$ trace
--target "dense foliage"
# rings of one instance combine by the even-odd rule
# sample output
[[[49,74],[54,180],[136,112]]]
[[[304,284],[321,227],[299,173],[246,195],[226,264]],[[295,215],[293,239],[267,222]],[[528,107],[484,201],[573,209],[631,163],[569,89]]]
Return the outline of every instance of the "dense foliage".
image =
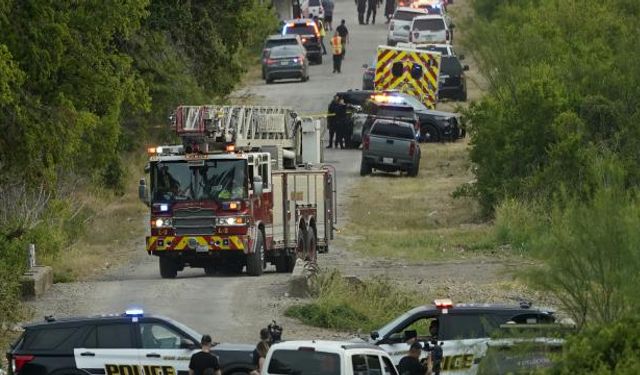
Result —
[[[106,187],[122,193],[125,174],[122,156],[153,138],[167,137],[166,115],[178,104],[220,100],[231,92],[249,66],[256,62],[256,48],[277,23],[272,11],[261,0],[201,0],[183,1],[161,0],[96,0],[78,1],[56,0],[0,0],[0,169],[0,244],[0,298],[8,303],[0,306],[0,322],[14,317],[3,306],[12,306],[16,292],[16,279],[25,266],[25,243],[37,242],[42,257],[54,256],[71,243],[82,225],[82,208],[74,199],[73,187],[81,180],[85,186]]]

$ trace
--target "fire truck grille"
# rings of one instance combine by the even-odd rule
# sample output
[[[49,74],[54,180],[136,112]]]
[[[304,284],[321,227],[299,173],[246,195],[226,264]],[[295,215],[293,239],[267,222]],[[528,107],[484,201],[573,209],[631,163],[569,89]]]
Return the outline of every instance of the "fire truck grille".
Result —
[[[192,235],[213,235],[215,232],[215,211],[208,209],[200,209],[196,210],[186,209],[176,210],[175,209],[173,217],[173,225],[177,236]]]

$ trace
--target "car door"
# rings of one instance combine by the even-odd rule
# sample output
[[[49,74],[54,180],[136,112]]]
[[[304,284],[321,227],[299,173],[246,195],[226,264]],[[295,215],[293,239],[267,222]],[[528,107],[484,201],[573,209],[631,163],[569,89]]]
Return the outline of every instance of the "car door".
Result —
[[[188,374],[188,366],[192,354],[197,351],[193,339],[181,332],[176,328],[163,321],[151,320],[141,320],[136,326],[136,335],[138,336],[140,344],[140,349],[138,350],[139,360],[144,370],[145,375],[184,375]]]
[[[486,354],[490,333],[499,322],[494,314],[476,313],[470,313],[468,314],[443,314],[440,319],[440,325],[438,334],[439,340],[443,350],[443,357],[441,365],[442,370],[447,374],[454,375],[472,375],[477,373],[479,364],[481,360]]]
[[[76,367],[92,374],[121,375],[141,375],[138,358],[135,348],[133,332],[133,325],[127,322],[121,322],[119,323],[112,323],[98,324],[90,328],[80,347],[74,349],[74,355],[76,363]]]

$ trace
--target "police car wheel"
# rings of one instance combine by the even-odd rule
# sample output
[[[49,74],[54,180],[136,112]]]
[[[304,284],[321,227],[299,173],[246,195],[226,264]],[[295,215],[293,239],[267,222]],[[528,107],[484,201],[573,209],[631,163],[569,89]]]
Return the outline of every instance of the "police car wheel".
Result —
[[[264,268],[264,240],[262,231],[258,230],[257,233],[258,233],[255,244],[254,251],[247,256],[247,274],[251,276],[258,276],[262,275]]]
[[[426,124],[421,130],[421,137],[424,142],[439,142],[440,140],[440,135],[437,129],[432,125]]]
[[[159,259],[159,264],[160,274],[162,278],[168,279],[172,279],[177,276],[178,268],[177,262],[169,257],[161,256]]]

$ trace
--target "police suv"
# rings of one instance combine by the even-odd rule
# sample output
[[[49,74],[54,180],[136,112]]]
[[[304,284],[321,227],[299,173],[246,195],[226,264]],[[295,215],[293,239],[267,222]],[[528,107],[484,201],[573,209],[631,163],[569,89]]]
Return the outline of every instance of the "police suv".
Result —
[[[368,342],[379,346],[392,356],[394,364],[398,364],[401,358],[407,354],[411,343],[416,341],[428,343],[432,350],[437,344],[442,354],[439,365],[443,374],[454,375],[463,375],[477,374],[481,367],[492,369],[489,374],[516,373],[550,365],[548,352],[558,350],[563,342],[561,339],[541,337],[522,339],[491,338],[496,332],[507,327],[557,326],[553,311],[534,308],[528,303],[513,306],[489,304],[453,304],[451,300],[441,298],[430,305],[419,306],[398,317],[378,330],[371,333]],[[512,353],[511,358],[506,358],[503,351],[500,355],[492,355],[491,362],[500,357],[505,363],[481,364],[487,356],[490,347],[492,351],[513,348],[514,344],[523,344],[526,342],[536,344],[516,354]],[[424,356],[428,355],[425,350]]]
[[[199,343],[202,335],[181,323],[165,317],[146,315],[140,310],[129,310],[125,314],[63,319],[56,319],[46,316],[45,321],[24,326],[24,333],[11,347],[7,355],[11,375],[85,375],[89,374],[112,375],[188,375],[188,367],[191,355],[199,349]],[[252,354],[254,347],[250,345],[218,344],[212,349],[213,353],[219,357],[223,374],[247,374],[253,369]]]

